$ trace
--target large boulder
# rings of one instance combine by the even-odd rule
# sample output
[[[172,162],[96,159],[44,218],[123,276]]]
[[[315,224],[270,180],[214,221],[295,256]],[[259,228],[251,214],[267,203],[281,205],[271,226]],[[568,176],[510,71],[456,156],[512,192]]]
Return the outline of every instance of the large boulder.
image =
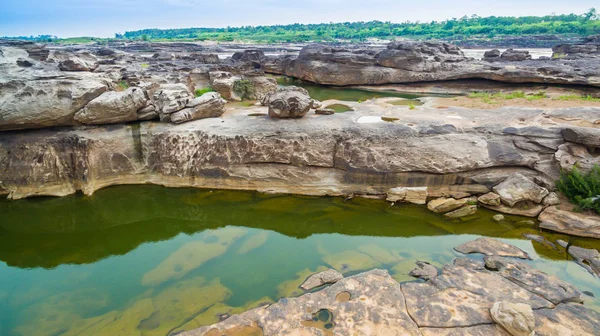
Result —
[[[137,120],[137,111],[146,106],[148,100],[143,89],[135,87],[133,87],[121,92],[110,91],[105,93],[88,103],[85,108],[75,114],[75,120],[81,123],[88,124],[106,124],[126,122]]]
[[[550,206],[543,211],[539,216],[540,224],[540,228],[571,235],[595,238],[600,238],[600,216],[591,214],[579,213],[571,212],[573,211],[562,210],[555,206]]]
[[[521,61],[528,60],[532,59],[532,57],[528,51],[509,49],[508,49],[502,53],[500,57],[502,60],[509,61]]]
[[[168,118],[170,114],[183,109],[187,106],[188,102],[194,98],[192,94],[186,85],[182,83],[176,84],[164,84],[154,93],[153,97],[154,105],[162,120]]]
[[[428,191],[428,187],[400,187],[396,188],[392,188],[387,191],[387,201],[392,202],[402,202],[423,205],[427,203]]]
[[[467,61],[467,59],[459,48],[451,44],[435,42],[423,42],[401,41],[399,42],[392,42],[388,44],[387,48],[379,53],[376,58],[377,64],[382,66],[410,71],[431,72],[443,69],[452,69],[452,63]]]
[[[277,91],[264,97],[262,101],[263,104],[269,107],[268,113],[271,118],[283,119],[284,118],[302,118],[310,109],[315,107],[315,101],[311,99],[308,93],[305,89],[293,86],[288,86],[277,90]]]
[[[515,173],[493,188],[494,192],[500,196],[502,202],[510,207],[514,207],[517,203],[525,201],[531,201],[538,204],[542,202],[543,200],[549,193],[547,189],[540,186],[529,178],[519,173]]]
[[[189,101],[186,108],[173,113],[170,116],[170,121],[177,124],[193,120],[206,118],[217,117],[221,116],[225,111],[225,105],[226,101],[216,92],[208,92],[199,97]]]
[[[571,142],[586,146],[587,147],[600,148],[600,128],[584,127],[570,127],[563,130],[562,134],[565,140]]]
[[[88,52],[70,53],[72,52],[60,51],[56,50],[51,52],[48,58],[48,61],[53,61],[57,63],[60,70],[65,71],[92,71],[99,67],[98,59]]]
[[[490,313],[494,321],[504,327],[512,336],[534,336],[535,318],[533,311],[530,305],[522,303],[514,303],[503,301],[499,301],[494,304],[490,311]]]

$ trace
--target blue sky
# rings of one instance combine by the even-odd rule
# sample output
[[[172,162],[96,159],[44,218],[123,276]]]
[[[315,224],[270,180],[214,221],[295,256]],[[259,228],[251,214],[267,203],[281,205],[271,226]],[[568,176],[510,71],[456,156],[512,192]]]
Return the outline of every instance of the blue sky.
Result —
[[[593,6],[600,7],[598,0],[429,0],[425,1],[411,0],[219,0],[203,0],[0,0],[0,36],[10,36],[48,34],[63,37],[84,36],[113,37],[114,33],[147,28],[221,27],[247,25],[263,25],[297,23],[311,23],[376,20],[397,22],[442,20],[465,15],[477,14],[481,16],[498,15],[522,16],[527,15],[545,15],[553,13],[583,13]]]

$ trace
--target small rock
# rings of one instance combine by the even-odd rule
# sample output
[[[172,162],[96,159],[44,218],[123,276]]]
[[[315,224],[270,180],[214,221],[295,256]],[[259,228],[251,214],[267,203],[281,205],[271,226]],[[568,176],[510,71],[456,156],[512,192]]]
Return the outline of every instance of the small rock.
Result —
[[[551,192],[544,198],[542,204],[546,206],[550,206],[559,205],[561,202],[558,195],[554,192]]]
[[[428,209],[436,213],[444,213],[452,211],[457,209],[465,205],[468,201],[468,199],[461,199],[457,200],[453,198],[438,198],[431,201],[427,204]]]
[[[523,303],[513,303],[502,301],[495,303],[490,310],[490,313],[494,321],[504,327],[512,336],[531,336],[535,335],[534,329],[535,327],[535,318],[531,306]]]
[[[501,241],[493,238],[483,237],[466,243],[454,248],[457,251],[465,254],[476,253],[481,253],[490,256],[495,256],[514,257],[524,259],[531,259],[529,255],[524,251],[515,246],[501,242]]]
[[[475,205],[466,205],[464,206],[451,212],[447,213],[443,216],[454,219],[469,216],[475,214],[477,211],[477,206]]]
[[[335,114],[335,110],[327,108],[320,108],[315,110],[315,113],[319,115],[331,115]]]
[[[409,275],[414,277],[419,278],[426,280],[429,280],[435,278],[438,274],[438,269],[433,266],[427,262],[419,261],[416,262],[417,267],[410,272]]]
[[[396,188],[388,189],[387,196],[387,201],[394,202],[404,202],[422,205],[426,204],[426,202],[428,195],[427,187],[400,187]]]
[[[531,234],[523,234],[523,238],[524,237],[528,239],[539,243],[545,246],[556,250],[557,249],[555,244],[549,241],[545,238],[543,236]]]
[[[525,201],[531,201],[539,204],[549,193],[547,189],[538,185],[531,179],[519,173],[515,173],[499,184],[492,189],[501,197],[501,202],[513,208],[517,203]]]
[[[505,219],[505,217],[501,214],[497,214],[493,216],[493,220],[497,222],[504,221]]]
[[[501,203],[500,196],[497,194],[493,192],[489,192],[489,193],[483,195],[478,198],[478,202],[488,205],[495,206],[499,206]]]
[[[335,270],[330,268],[330,269],[314,274],[308,277],[300,286],[303,290],[308,291],[321,286],[325,284],[331,284],[336,282],[344,278],[342,274]]]

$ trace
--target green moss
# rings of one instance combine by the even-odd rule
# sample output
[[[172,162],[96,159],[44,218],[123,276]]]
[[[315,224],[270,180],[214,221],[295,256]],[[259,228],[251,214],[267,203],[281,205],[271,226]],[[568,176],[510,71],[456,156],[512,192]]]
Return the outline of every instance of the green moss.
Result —
[[[143,68],[148,68],[149,66],[149,64],[145,63],[143,63],[139,65]]]
[[[199,97],[206,93],[215,91],[213,90],[211,86],[200,89],[197,89],[194,91],[195,97]]]
[[[596,102],[600,102],[600,98],[597,98],[590,95],[585,95],[570,94],[566,95],[562,95],[552,99],[556,100],[565,101],[581,101]]]
[[[119,92],[120,91],[123,91],[129,88],[129,84],[128,83],[124,81],[121,81],[117,84]]]

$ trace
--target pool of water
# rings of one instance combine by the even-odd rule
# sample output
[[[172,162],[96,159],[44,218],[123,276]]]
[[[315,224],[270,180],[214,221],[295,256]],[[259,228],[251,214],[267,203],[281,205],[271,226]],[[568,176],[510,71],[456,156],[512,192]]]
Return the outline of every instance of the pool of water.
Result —
[[[543,270],[575,284],[596,297],[586,296],[586,305],[594,309],[599,307],[600,282],[565,256],[523,238],[522,233],[539,233],[538,229],[522,222],[523,218],[507,216],[507,221],[500,223],[492,221],[493,213],[484,209],[466,220],[447,220],[421,206],[395,205],[376,200],[272,195],[252,192],[214,191],[184,188],[172,189],[155,186],[119,186],[101,190],[91,197],[78,195],[61,198],[35,198],[17,201],[0,200],[0,335],[108,335],[166,335],[216,322],[221,318],[288,296],[301,295],[298,285],[310,274],[331,266],[348,275],[376,267],[388,269],[398,281],[415,281],[407,275],[416,260],[426,260],[439,267],[460,255],[451,248],[480,236],[498,237],[527,251],[534,259],[531,263]],[[563,238],[583,247],[600,248],[600,241],[543,233],[549,239]]]
[[[305,88],[310,94],[311,98],[321,101],[333,99],[337,100],[358,102],[359,101],[364,101],[375,98],[394,97],[398,98],[413,99],[428,96],[444,96],[442,95],[423,95],[408,93],[404,93],[392,91],[374,91],[350,88],[322,85],[317,84],[301,80],[283,76],[276,77],[279,85],[288,86],[294,85]]]

